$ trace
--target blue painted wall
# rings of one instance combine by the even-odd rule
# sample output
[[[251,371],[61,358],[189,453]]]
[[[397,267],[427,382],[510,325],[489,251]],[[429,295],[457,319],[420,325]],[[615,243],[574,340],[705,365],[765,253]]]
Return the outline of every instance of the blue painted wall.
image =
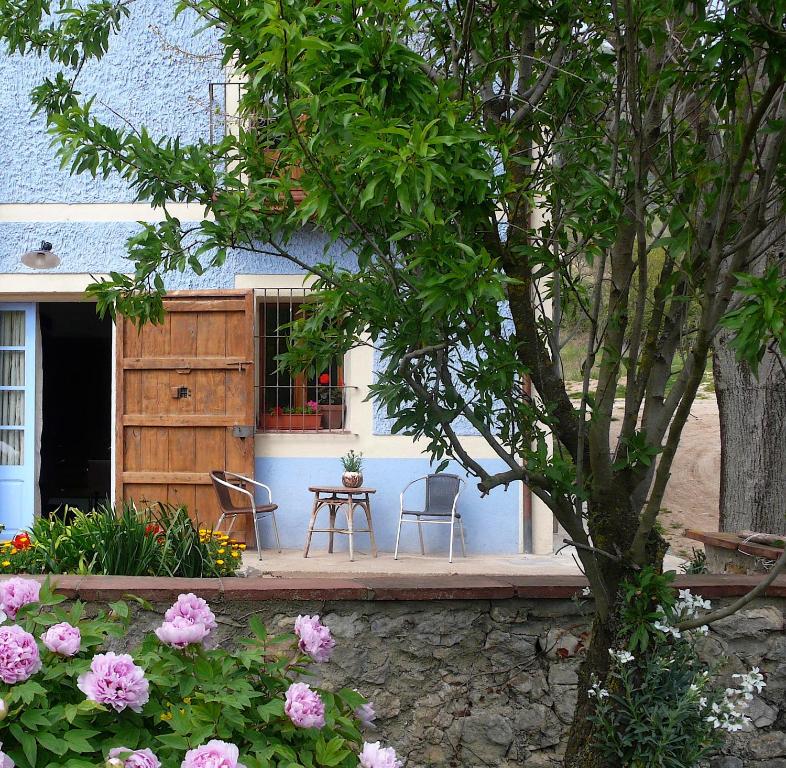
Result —
[[[45,240],[50,240],[62,263],[51,273],[99,273],[114,270],[124,272],[133,271],[133,263],[127,260],[126,239],[140,228],[134,222],[0,222],[0,273],[16,273],[41,274],[40,270],[32,270],[18,262],[21,254]],[[232,288],[235,274],[294,274],[302,272],[296,265],[282,258],[243,251],[229,252],[227,260],[222,268],[207,270],[200,278],[188,270],[183,273],[169,273],[165,281],[169,289],[205,288]],[[309,265],[330,259],[351,268],[355,258],[336,244],[331,245],[326,256],[324,250],[327,240],[324,234],[313,229],[303,229],[287,246],[291,253]]]
[[[300,548],[304,546],[313,498],[307,487],[314,484],[340,484],[341,466],[337,459],[287,457],[283,458],[256,457],[256,478],[271,487],[274,501],[278,506],[277,517],[283,548]],[[464,520],[468,554],[516,554],[518,550],[519,486],[511,486],[509,490],[497,489],[488,497],[481,499],[473,478],[466,478],[467,484],[459,500],[459,510]],[[364,484],[378,489],[372,500],[374,529],[380,551],[390,552],[394,550],[399,510],[399,495],[406,484],[430,471],[428,459],[396,458],[392,459],[365,459],[364,464]],[[448,554],[449,526],[424,526],[427,554]],[[400,553],[418,554],[419,550],[416,525],[405,525],[402,530]],[[270,519],[264,522],[263,547],[272,548],[274,540]],[[326,551],[328,534],[315,534],[311,545],[314,550]],[[357,534],[355,547],[362,552],[369,553],[368,537],[364,534]],[[412,488],[408,497],[414,505],[422,504],[422,492]],[[336,536],[336,551],[346,551],[346,536]],[[491,470],[503,470],[502,461],[483,462]],[[359,511],[355,517],[357,527],[364,527],[364,515]],[[445,470],[466,477],[458,467],[452,466]],[[460,543],[456,537],[454,557],[460,557]],[[321,512],[320,523],[327,523],[327,510]]]
[[[209,83],[227,79],[220,64],[220,51],[211,33],[194,35],[200,24],[195,14],[186,11],[173,21],[174,0],[137,0],[131,6],[131,16],[111,42],[110,51],[103,60],[89,63],[80,74],[79,91],[86,95],[96,94],[95,114],[109,123],[120,124],[121,120],[98,103],[102,102],[136,126],[146,125],[153,137],[179,134],[185,143],[209,136]],[[102,182],[85,175],[72,177],[65,171],[58,170],[42,116],[30,117],[29,92],[56,69],[48,60],[0,54],[0,112],[3,116],[4,141],[0,144],[0,202],[125,202],[131,199],[126,183],[115,177]]]

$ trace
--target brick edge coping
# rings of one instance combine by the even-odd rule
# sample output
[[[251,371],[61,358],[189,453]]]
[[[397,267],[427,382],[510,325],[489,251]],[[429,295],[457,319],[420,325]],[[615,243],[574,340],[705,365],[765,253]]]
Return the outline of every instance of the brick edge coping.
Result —
[[[285,601],[368,601],[501,600],[518,598],[534,600],[571,599],[587,585],[586,579],[578,575],[533,575],[489,577],[479,576],[371,576],[333,577],[327,574],[311,577],[265,577],[214,579],[199,579],[147,577],[54,575],[50,578],[57,591],[69,598],[101,602],[133,595],[154,602],[171,602],[182,592],[194,592],[207,599],[218,599],[226,602]],[[710,598],[729,598],[744,595],[765,577],[756,575],[698,575],[677,577],[675,585]],[[786,576],[780,576],[766,591],[764,597],[786,598]],[[35,580],[43,581],[46,577],[36,575]]]

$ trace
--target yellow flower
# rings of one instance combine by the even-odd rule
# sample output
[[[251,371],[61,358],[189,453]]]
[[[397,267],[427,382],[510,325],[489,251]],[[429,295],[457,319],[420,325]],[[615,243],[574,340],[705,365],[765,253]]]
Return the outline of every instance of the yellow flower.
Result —
[[[172,720],[173,716],[171,712],[164,712],[166,713],[161,713],[160,718],[163,721],[167,721]]]
[[[246,549],[246,545],[245,544],[241,544],[239,545],[238,545],[241,550],[245,550]]]
[[[232,552],[232,557],[236,558],[240,557],[239,553],[237,552]]]
[[[222,565],[224,564],[224,560],[220,559],[219,559],[215,561],[217,565]]]
[[[5,567],[7,567],[11,565],[10,561],[7,560],[2,563],[2,565]]]
[[[225,553],[225,549],[222,547],[217,550],[218,554],[223,554]]]
[[[190,698],[192,697],[184,697],[183,702],[183,703],[187,704],[191,704],[192,699]]]
[[[16,548],[12,548],[10,552],[11,555],[16,554],[17,552]]]

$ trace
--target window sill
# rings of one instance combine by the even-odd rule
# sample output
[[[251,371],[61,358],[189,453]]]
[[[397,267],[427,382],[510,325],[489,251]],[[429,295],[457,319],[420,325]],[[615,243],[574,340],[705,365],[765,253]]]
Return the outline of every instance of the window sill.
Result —
[[[267,430],[257,429],[255,435],[298,435],[302,434],[315,435],[329,435],[344,436],[357,434],[349,430],[345,429],[341,430],[315,429],[317,430],[300,429],[286,430]]]

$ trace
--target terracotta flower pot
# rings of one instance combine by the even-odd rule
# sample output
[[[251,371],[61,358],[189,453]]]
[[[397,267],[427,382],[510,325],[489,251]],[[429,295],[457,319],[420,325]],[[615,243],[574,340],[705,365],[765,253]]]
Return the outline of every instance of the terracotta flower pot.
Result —
[[[264,419],[264,429],[267,431],[287,431],[320,430],[322,420],[320,414],[265,414]]]
[[[322,425],[324,429],[335,430],[341,430],[344,426],[344,404],[319,404],[318,411],[322,417]]]
[[[342,482],[345,487],[352,488],[357,488],[362,486],[363,482],[363,476],[361,472],[351,472],[345,471],[342,476]]]

